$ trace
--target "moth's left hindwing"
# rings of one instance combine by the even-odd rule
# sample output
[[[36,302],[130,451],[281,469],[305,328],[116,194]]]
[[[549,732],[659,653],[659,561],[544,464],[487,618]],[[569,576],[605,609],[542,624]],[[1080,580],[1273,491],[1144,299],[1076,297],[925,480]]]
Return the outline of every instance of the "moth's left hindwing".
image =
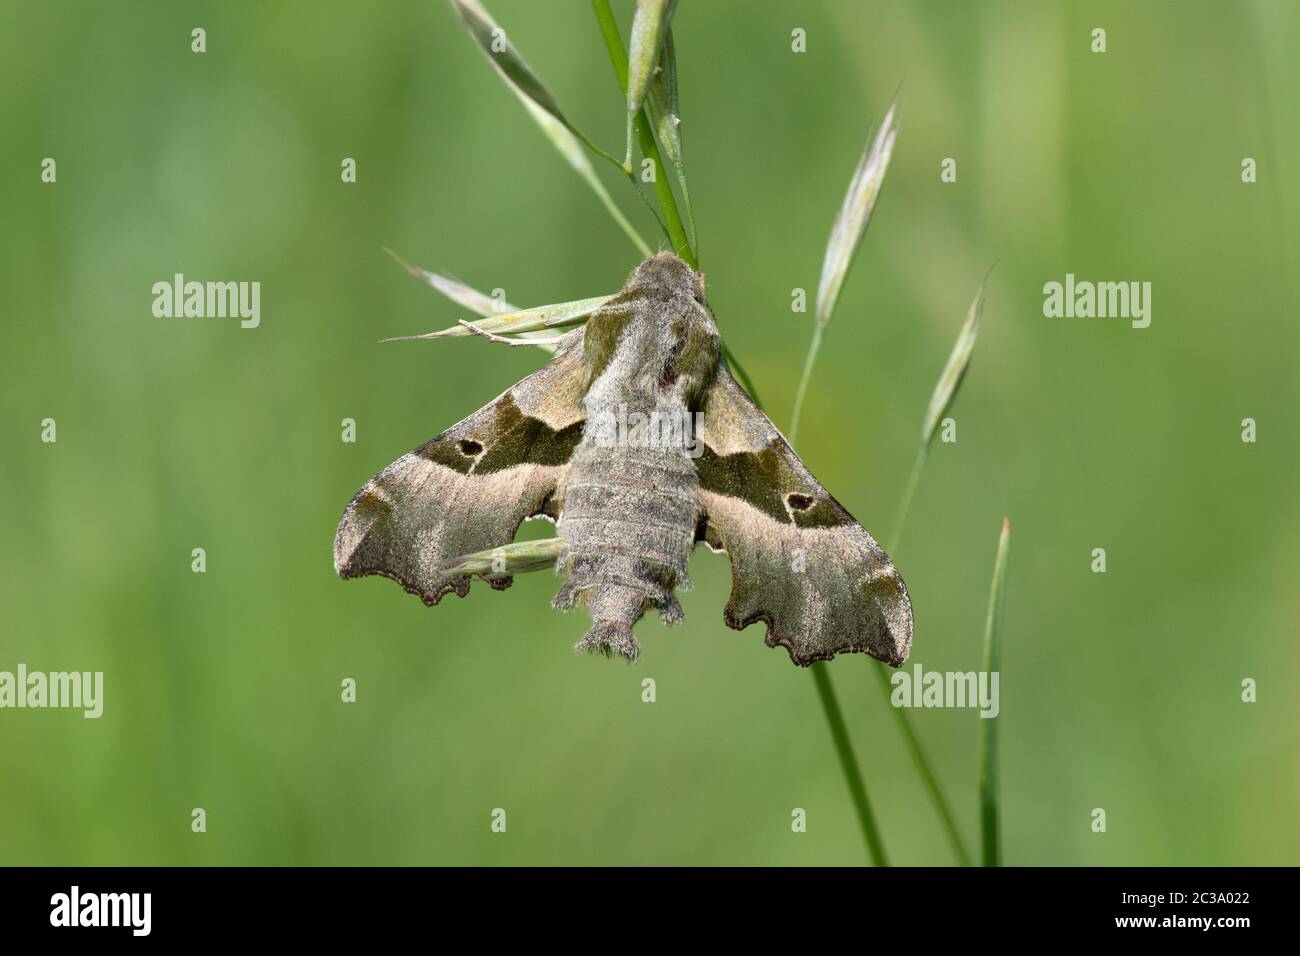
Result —
[[[699,505],[703,539],[714,548],[729,553],[734,586],[723,616],[728,626],[739,630],[758,620],[767,622],[767,646],[785,646],[795,664],[806,665],[847,652],[863,652],[897,667],[906,660],[912,641],[912,611],[904,581],[882,548],[816,480],[773,425],[722,366],[706,397],[700,435],[705,448],[696,463],[700,481]]]
[[[584,418],[580,404],[583,373],[583,330],[564,335],[554,360],[449,430],[397,460],[365,484],[350,501],[339,524],[334,547],[334,568],[343,579],[373,574],[389,577],[431,606],[450,590],[463,597],[468,592],[469,578],[440,573],[455,557],[510,544],[524,519],[541,514],[558,519],[561,505],[552,497],[565,478],[573,450],[580,441]],[[509,587],[511,578],[490,581],[494,589]]]

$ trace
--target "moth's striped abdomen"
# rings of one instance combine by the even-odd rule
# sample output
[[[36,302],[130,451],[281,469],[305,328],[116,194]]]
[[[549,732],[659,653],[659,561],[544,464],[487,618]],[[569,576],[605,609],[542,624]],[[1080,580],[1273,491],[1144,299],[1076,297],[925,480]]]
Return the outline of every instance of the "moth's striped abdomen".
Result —
[[[634,660],[640,651],[631,627],[649,608],[656,608],[666,623],[681,621],[682,612],[673,589],[688,586],[687,562],[694,544],[698,480],[694,466],[684,449],[605,447],[585,441],[576,451],[564,493],[564,511],[558,528],[568,548],[558,567],[568,577],[553,605],[564,610],[577,603],[586,607],[594,623],[577,649],[619,653]]]

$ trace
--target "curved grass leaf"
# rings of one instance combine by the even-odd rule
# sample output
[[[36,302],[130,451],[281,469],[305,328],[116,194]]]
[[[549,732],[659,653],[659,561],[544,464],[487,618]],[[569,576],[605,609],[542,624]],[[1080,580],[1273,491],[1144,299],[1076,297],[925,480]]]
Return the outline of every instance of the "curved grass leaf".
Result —
[[[660,61],[660,51],[677,0],[637,0],[630,36],[628,58],[626,134],[626,154],[622,167],[630,173],[635,121],[651,88],[654,76]]]
[[[590,187],[614,220],[645,257],[651,254],[650,247],[621,212],[597,176],[583,150],[583,146],[621,167],[616,158],[597,147],[565,117],[553,95],[509,41],[505,33],[477,0],[451,0],[452,5],[471,36],[489,61],[563,157]]]
[[[496,334],[515,334],[535,332],[582,324],[589,315],[614,296],[608,295],[531,308],[504,314],[492,314],[473,324],[478,329]],[[434,339],[469,336],[475,333],[459,324],[442,330],[416,335],[391,337],[382,341]]]
[[[658,68],[655,73],[644,105],[658,141],[667,160],[671,163],[680,187],[692,244],[697,258],[699,254],[698,237],[687,181],[680,126],[681,122],[677,83],[677,71],[671,26],[666,32]]]
[[[519,311],[506,301],[495,299],[455,279],[425,270],[408,262],[389,249],[384,249],[392,258],[412,275],[418,278],[447,298],[481,316],[488,316]]]
[[[494,21],[478,0],[451,0],[452,5],[466,28],[489,61],[511,87],[549,113],[579,136],[578,131],[569,125],[553,96],[540,79],[509,41],[504,30]]]
[[[452,301],[483,317],[515,313],[520,310],[503,299],[495,299],[455,279],[432,272],[413,265],[391,250],[385,249],[387,253],[400,265],[410,273]],[[555,347],[546,341],[532,343],[546,352],[554,353]],[[532,337],[533,333],[525,333],[525,339]],[[544,336],[543,332],[536,334]]]
[[[453,564],[439,571],[445,575],[478,575],[490,580],[551,568],[566,548],[562,538],[556,537],[513,543],[492,550],[481,551],[454,559]]]
[[[654,190],[663,214],[662,219],[655,213],[675,253],[694,268],[698,269],[698,260],[691,246],[691,241],[682,222],[671,186],[665,177],[657,174],[654,178]],[[615,18],[607,0],[592,0],[592,8],[605,43],[612,67],[621,90],[626,93],[628,82],[628,61]],[[656,171],[664,168],[662,157],[644,107],[635,118],[635,130],[643,157],[651,160]],[[629,172],[628,176],[644,200],[653,208],[649,200],[641,191],[638,178]]]
[[[659,143],[669,161],[676,167],[681,165],[683,158],[680,131],[680,118],[676,71],[675,52],[671,28],[665,34],[658,67],[654,72],[645,102]]]

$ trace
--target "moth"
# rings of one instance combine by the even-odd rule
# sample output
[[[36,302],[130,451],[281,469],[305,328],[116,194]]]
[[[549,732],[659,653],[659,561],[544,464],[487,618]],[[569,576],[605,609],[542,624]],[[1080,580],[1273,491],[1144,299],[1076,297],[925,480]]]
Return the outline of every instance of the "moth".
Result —
[[[363,486],[345,508],[334,543],[334,565],[341,578],[385,575],[432,607],[449,591],[465,597],[471,576],[457,568],[463,556],[509,545],[524,520],[543,516],[556,522],[560,543],[555,568],[564,580],[552,603],[556,609],[585,608],[593,622],[575,649],[636,659],[641,651],[632,627],[651,608],[670,626],[684,619],[675,591],[688,589],[687,560],[699,541],[730,558],[733,585],[723,621],[735,630],[763,621],[768,647],[784,646],[797,666],[855,651],[899,667],[909,654],[913,629],[912,609],[904,582],[890,559],[868,532],[818,483],[773,424],[727,371],[702,275],[670,252],[643,260],[621,291],[592,314],[585,326],[561,335],[552,361],[458,424],[392,463]],[[496,590],[511,586],[511,575],[483,575]]]

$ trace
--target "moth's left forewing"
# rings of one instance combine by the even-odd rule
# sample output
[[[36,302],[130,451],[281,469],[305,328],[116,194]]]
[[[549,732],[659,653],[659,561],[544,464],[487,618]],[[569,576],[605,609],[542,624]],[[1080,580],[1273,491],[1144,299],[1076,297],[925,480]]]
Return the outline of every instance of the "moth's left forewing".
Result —
[[[581,436],[584,417],[579,404],[582,375],[582,329],[569,333],[552,361],[461,422],[393,462],[360,489],[348,505],[338,527],[334,547],[334,567],[343,578],[377,575],[388,577],[432,605],[450,591],[464,597],[469,588],[469,577],[447,570],[461,556],[511,544],[522,521],[541,514],[556,520],[562,513],[562,495],[569,459]],[[489,581],[495,589],[508,587],[509,577]]]
[[[700,482],[699,502],[704,541],[730,556],[734,586],[723,619],[736,630],[760,620],[768,624],[767,645],[786,647],[794,663],[804,666],[840,653],[863,652],[897,667],[908,657],[912,639],[912,611],[904,581],[884,551],[864,528],[818,483],[778,431],[722,367],[707,395],[701,429],[702,454],[696,461]]]

